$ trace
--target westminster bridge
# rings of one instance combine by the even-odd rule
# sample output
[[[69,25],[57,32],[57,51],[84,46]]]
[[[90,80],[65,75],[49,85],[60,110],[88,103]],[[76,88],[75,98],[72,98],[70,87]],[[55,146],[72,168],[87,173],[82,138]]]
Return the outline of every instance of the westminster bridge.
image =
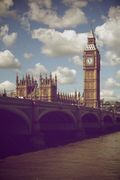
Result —
[[[18,153],[31,151],[35,149],[39,149],[70,142],[83,139],[88,137],[100,136],[98,135],[109,133],[120,130],[120,113],[101,110],[101,109],[90,108],[74,104],[68,104],[57,102],[47,102],[38,100],[22,99],[18,98],[6,97],[1,96],[0,99],[0,158],[9,155]]]
[[[0,97],[0,133],[3,134],[27,135],[31,135],[38,134],[42,132],[76,132],[80,135],[88,131],[92,132],[97,131],[97,132],[101,131],[112,130],[119,130],[120,128],[120,114],[118,113],[107,111],[100,109],[90,108],[73,104],[68,104],[56,102],[46,102],[35,100],[24,99],[5,97]]]

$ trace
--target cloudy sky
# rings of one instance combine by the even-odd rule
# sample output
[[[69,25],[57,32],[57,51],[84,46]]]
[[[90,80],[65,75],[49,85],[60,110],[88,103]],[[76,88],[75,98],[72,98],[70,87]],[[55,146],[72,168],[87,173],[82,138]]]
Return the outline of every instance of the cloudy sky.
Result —
[[[15,83],[16,73],[18,72],[21,79],[25,73],[28,72],[33,74],[37,79],[40,73],[56,73],[58,77],[58,89],[67,92],[79,91],[83,94],[83,70],[82,65],[83,57],[83,52],[87,43],[87,36],[92,26],[94,30],[99,51],[100,49],[101,59],[101,98],[111,99],[120,101],[120,37],[120,0],[20,0],[0,0],[0,92],[2,92],[4,88],[9,92],[15,89]]]

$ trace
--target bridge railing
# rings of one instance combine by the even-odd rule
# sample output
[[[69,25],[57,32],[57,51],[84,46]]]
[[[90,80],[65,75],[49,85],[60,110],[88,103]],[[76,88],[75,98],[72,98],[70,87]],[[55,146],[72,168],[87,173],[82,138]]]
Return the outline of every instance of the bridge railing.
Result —
[[[28,105],[32,105],[32,100],[28,99],[23,99],[11,97],[8,97],[0,96],[0,104],[15,104]]]

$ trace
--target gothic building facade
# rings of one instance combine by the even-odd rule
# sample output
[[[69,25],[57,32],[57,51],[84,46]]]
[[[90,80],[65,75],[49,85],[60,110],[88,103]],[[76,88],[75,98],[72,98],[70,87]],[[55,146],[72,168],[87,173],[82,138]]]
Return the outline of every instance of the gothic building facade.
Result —
[[[35,81],[33,76],[32,78],[29,74],[27,75],[26,73],[26,76],[21,79],[20,80],[18,74],[16,77],[16,96],[19,97],[32,98],[35,94],[35,92],[38,86],[38,84],[36,80]]]
[[[48,78],[47,75],[44,77],[41,75],[40,74],[39,83],[35,80],[34,81],[34,77],[31,77],[29,73],[28,75],[27,75],[21,79],[20,79],[18,75],[16,77],[16,96],[20,98],[36,99],[38,100],[50,102],[58,102],[62,103],[77,104],[81,104],[83,103],[83,99],[80,95],[80,92],[75,92],[71,94],[66,94],[62,92],[62,93],[57,91],[57,78],[56,74],[54,78],[53,78],[51,73]]]

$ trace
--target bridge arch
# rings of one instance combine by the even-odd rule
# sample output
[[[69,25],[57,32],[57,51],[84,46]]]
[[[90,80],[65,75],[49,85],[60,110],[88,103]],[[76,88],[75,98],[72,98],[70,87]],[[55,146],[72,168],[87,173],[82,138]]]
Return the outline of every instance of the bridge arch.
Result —
[[[120,126],[120,117],[116,117],[116,121],[118,125],[119,124]]]
[[[93,125],[97,123],[98,125],[99,120],[97,115],[93,113],[86,113],[82,115],[81,120],[83,125]]]
[[[116,124],[117,130],[120,130],[120,117],[118,117],[120,116],[116,117]]]
[[[40,128],[40,131],[43,132],[44,136],[45,142],[48,146],[62,144],[70,141],[75,138],[76,124],[77,126],[76,120],[73,114],[66,111],[58,110],[54,110],[52,111],[48,111],[43,113],[38,120]]]
[[[73,114],[65,111],[55,110],[53,111],[47,111],[41,114],[38,119],[37,121],[39,121],[40,125],[40,129],[43,131],[60,131],[75,130],[76,124],[76,120]]]
[[[31,132],[31,126],[30,121],[26,114],[22,111],[14,108],[15,109],[8,107],[10,108],[4,107],[0,107],[0,131],[1,135],[2,133],[18,135],[29,135]]]
[[[83,115],[82,115],[81,119],[82,125],[85,130],[86,134],[93,135],[95,135],[96,133],[96,135],[100,133],[100,122],[98,116],[96,114],[89,112],[87,113],[86,113]]]
[[[71,117],[72,117],[72,118],[75,124],[77,120],[76,119],[72,112],[70,111],[57,109],[53,109],[55,110],[45,110],[42,112],[40,114],[37,119],[38,122],[44,115],[45,115],[49,113],[60,112],[60,113],[64,113]]]
[[[113,119],[110,115],[106,115],[103,117],[103,121],[105,126],[109,125],[113,125]]]
[[[103,118],[103,132],[106,133],[113,131],[114,129],[115,124],[114,124],[112,116],[108,115],[105,115]]]

